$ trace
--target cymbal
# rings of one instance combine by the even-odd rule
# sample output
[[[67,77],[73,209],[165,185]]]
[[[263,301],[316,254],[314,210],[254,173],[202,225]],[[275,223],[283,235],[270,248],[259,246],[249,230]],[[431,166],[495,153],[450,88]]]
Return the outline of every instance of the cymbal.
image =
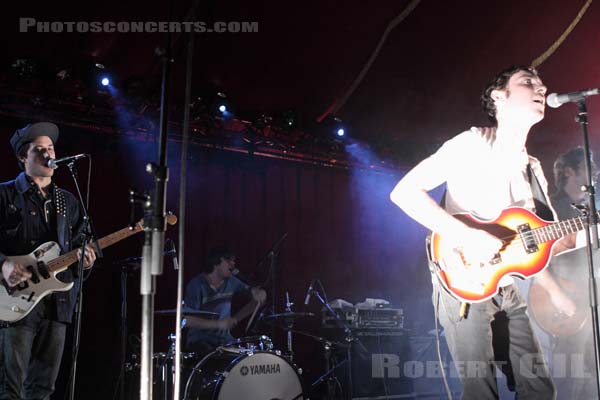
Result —
[[[268,323],[289,323],[301,318],[308,317],[314,317],[315,314],[310,312],[286,312],[284,313],[274,314],[264,317],[263,320]]]
[[[195,316],[213,319],[214,318],[218,318],[220,314],[213,312],[196,310],[187,308],[182,308],[182,316]],[[173,317],[176,316],[177,309],[165,309],[161,310],[155,310],[153,314]]]

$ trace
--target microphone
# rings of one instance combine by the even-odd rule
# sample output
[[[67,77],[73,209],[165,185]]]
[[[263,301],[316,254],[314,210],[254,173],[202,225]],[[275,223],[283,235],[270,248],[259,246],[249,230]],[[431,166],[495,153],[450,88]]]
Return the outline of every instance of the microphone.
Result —
[[[306,306],[309,304],[311,293],[312,295],[313,287],[315,281],[314,278],[311,282],[309,287],[307,291],[304,303],[305,307]]]
[[[547,96],[546,102],[549,107],[556,108],[560,107],[563,104],[570,102],[577,102],[582,100],[587,97],[600,94],[600,88],[592,88],[594,89],[589,89],[561,94],[553,93]]]
[[[171,238],[167,239],[167,245],[169,248],[165,253],[166,255],[170,255],[172,259],[172,263],[175,271],[179,269],[179,265],[178,261],[177,252],[174,241]]]
[[[243,283],[251,287],[255,286],[249,280],[244,277],[240,275],[239,275],[240,273],[239,269],[235,268],[231,271],[231,274],[241,281]]]
[[[56,169],[61,165],[66,163],[70,163],[76,160],[90,156],[87,154],[78,154],[78,155],[60,158],[58,159],[48,159],[46,163],[46,166],[52,169]]]

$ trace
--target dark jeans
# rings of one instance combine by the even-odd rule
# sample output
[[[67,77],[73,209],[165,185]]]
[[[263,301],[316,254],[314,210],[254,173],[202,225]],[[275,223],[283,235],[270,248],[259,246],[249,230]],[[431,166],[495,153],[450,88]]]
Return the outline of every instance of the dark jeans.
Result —
[[[500,294],[485,302],[471,304],[466,318],[460,319],[460,302],[453,298],[438,285],[434,283],[433,302],[438,306],[440,322],[444,329],[446,340],[463,387],[463,400],[479,400],[498,399],[498,389],[496,379],[496,372],[499,368],[507,377],[507,381],[510,389],[516,391],[516,396],[519,400],[528,399],[543,400],[556,398],[556,392],[538,342],[532,330],[529,318],[526,313],[526,304],[515,285],[511,285],[502,289]]]
[[[0,344],[1,348],[0,361],[0,399],[18,400],[23,399],[41,400],[49,399],[54,390],[64,346],[66,330],[66,324],[47,319],[47,302],[43,299],[31,312],[28,316],[8,327],[0,328]]]

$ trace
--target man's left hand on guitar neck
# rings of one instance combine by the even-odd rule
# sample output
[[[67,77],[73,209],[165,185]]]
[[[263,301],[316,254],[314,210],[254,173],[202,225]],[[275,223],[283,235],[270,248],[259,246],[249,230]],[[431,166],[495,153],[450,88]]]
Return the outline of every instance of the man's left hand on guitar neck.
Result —
[[[90,244],[89,243],[86,247],[84,257],[84,268],[87,269],[91,268],[95,262],[96,258],[96,254],[94,250],[94,247]],[[78,258],[82,257],[81,256],[81,250],[78,250]]]

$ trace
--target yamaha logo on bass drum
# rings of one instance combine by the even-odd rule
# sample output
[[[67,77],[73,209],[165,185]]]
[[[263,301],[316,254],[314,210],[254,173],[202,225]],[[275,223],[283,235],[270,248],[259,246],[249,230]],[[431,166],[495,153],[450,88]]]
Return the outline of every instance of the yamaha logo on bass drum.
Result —
[[[276,364],[264,364],[256,365],[244,366],[240,369],[240,373],[242,376],[246,376],[249,374],[253,376],[256,375],[277,374],[281,374],[281,368],[279,364],[275,363]]]

